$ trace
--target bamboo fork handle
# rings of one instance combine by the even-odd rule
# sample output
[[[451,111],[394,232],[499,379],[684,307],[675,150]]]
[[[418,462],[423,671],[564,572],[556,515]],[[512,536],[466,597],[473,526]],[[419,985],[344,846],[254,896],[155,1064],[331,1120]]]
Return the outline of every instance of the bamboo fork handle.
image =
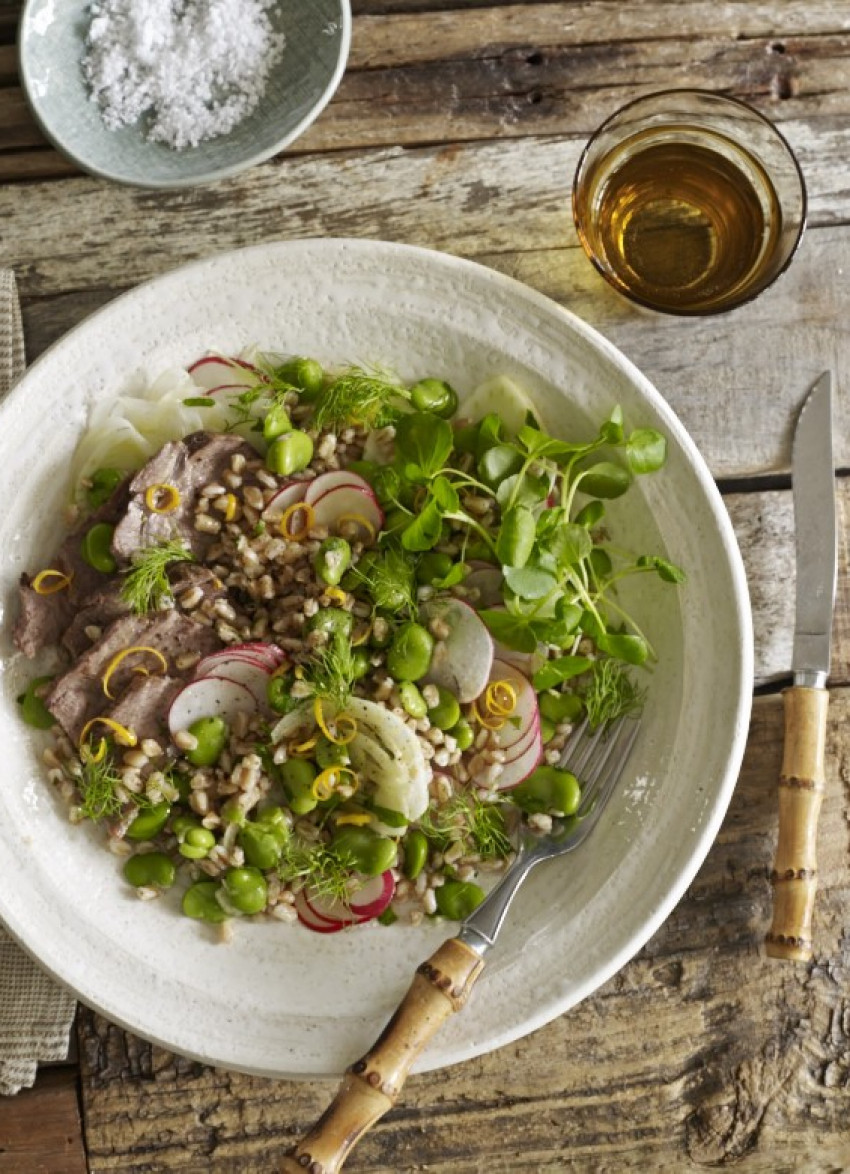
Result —
[[[811,926],[817,882],[816,836],[824,788],[824,758],[829,695],[826,689],[791,687],[784,692],[785,736],[783,763],[779,783],[779,836],[771,880],[774,887],[773,922],[766,938],[766,952],[771,957],[795,961],[808,961],[812,955]]]
[[[334,1174],[339,1170],[355,1144],[393,1105],[415,1060],[446,1018],[463,1006],[484,965],[483,959],[456,937],[443,943],[431,957],[418,968],[412,984],[400,1005],[372,1048],[349,1068],[332,1103],[306,1136],[283,1161],[280,1174]]]

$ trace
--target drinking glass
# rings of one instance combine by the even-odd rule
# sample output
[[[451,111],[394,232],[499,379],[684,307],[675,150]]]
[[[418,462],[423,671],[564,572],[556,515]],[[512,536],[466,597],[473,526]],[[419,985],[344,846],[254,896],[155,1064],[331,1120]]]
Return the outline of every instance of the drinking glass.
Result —
[[[613,287],[632,300],[658,311],[681,315],[703,315],[729,310],[759,295],[787,268],[800,242],[806,221],[806,189],[801,170],[787,141],[767,118],[738,100],[699,90],[669,90],[641,98],[620,109],[598,128],[582,153],[573,184],[573,214],[581,243],[590,260]]]

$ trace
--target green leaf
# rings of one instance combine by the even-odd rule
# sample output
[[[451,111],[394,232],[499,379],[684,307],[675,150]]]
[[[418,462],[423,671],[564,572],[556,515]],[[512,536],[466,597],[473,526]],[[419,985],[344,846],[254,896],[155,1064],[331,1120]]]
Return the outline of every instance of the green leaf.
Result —
[[[547,536],[545,543],[545,548],[555,558],[559,568],[565,570],[576,565],[589,556],[593,548],[593,543],[586,528],[575,523],[566,523]]]
[[[486,450],[479,461],[477,467],[479,475],[484,482],[492,487],[498,486],[505,478],[513,475],[520,469],[523,463],[523,458],[519,450],[512,445],[504,444],[498,444]]]
[[[526,619],[514,615],[506,611],[491,609],[484,609],[478,613],[495,639],[507,647],[520,652],[533,653],[536,649],[538,641],[531,627]]]
[[[603,502],[598,500],[592,500],[585,505],[576,515],[574,520],[575,524],[591,529],[604,517],[605,509]]]
[[[463,581],[467,573],[467,569],[463,563],[455,563],[447,575],[440,579],[433,580],[432,585],[436,590],[445,590]]]
[[[600,428],[599,439],[604,442],[613,445],[618,445],[622,444],[624,437],[623,414],[622,409],[618,404],[612,411],[610,417]]]
[[[522,567],[505,567],[504,572],[505,581],[511,591],[523,599],[530,600],[543,599],[557,587],[557,579],[549,572],[538,567],[524,566]]]
[[[592,569],[597,584],[604,583],[611,575],[613,568],[612,562],[610,557],[606,551],[600,547],[595,547],[590,553],[588,560]]]
[[[666,438],[654,429],[644,428],[635,430],[630,434],[626,446],[626,455],[631,471],[638,475],[650,473],[656,471],[662,467],[666,461],[667,443]]]
[[[517,433],[517,440],[527,451],[529,455],[556,461],[571,457],[584,450],[587,446],[583,444],[572,444],[555,439],[538,429],[526,425]]]
[[[409,464],[416,465],[425,479],[436,474],[446,463],[452,451],[454,436],[451,424],[447,421],[428,413],[415,412],[403,416],[397,421],[395,439],[396,451],[403,467]]]
[[[649,647],[641,637],[631,634],[619,634],[603,633],[596,642],[600,650],[617,659],[633,665],[640,665],[645,663],[649,655]]]
[[[611,462],[599,462],[580,474],[580,488],[582,492],[593,497],[612,499],[620,496],[627,491],[631,483],[631,477],[628,470]]]
[[[422,510],[401,533],[401,543],[406,550],[418,552],[432,549],[440,539],[442,531],[442,513],[434,499],[430,498]]]
[[[536,519],[526,506],[516,505],[506,511],[503,516],[496,542],[497,557],[504,566],[515,568],[522,568],[529,559],[534,545],[536,533]]]
[[[687,578],[683,570],[660,556],[641,556],[637,561],[636,566],[654,569],[658,575],[663,581],[676,584],[685,583]]]
[[[564,619],[557,618],[542,620],[532,620],[531,625],[540,642],[552,645],[561,648],[565,648],[573,643],[577,624],[582,610],[576,607],[575,610],[578,614],[574,622]]]
[[[587,672],[593,665],[593,659],[582,656],[565,656],[547,661],[533,676],[533,685],[538,692],[550,689],[568,680]]]
[[[500,417],[495,413],[489,413],[483,417],[478,426],[475,450],[476,457],[479,461],[488,449],[500,443],[503,432],[503,426]]]
[[[526,473],[526,474],[517,473],[502,480],[496,490],[497,501],[503,509],[507,507],[509,502],[531,508],[537,506],[549,496],[551,482],[549,478]]]
[[[432,496],[442,511],[447,512],[457,511],[460,507],[460,500],[457,491],[448,479],[443,476],[439,476],[434,481],[431,487]]]

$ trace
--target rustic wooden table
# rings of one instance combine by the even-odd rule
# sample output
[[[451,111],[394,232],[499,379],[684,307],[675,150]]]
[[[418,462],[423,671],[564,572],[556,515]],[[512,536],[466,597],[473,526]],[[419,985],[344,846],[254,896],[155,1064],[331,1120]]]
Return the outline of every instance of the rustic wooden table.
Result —
[[[363,1172],[682,1171],[736,1164],[749,1172],[850,1170],[850,878],[847,867],[850,808],[850,591],[845,533],[850,510],[850,421],[846,274],[850,269],[850,9],[824,0],[573,0],[505,3],[489,0],[356,0],[352,55],[339,93],[312,129],[286,154],[234,180],[187,192],[155,194],[121,189],[80,175],[45,144],[29,116],[17,80],[14,40],[20,2],[2,0],[0,21],[0,264],[14,268],[21,288],[29,359],[96,308],[133,284],[197,257],[266,240],[322,235],[382,238],[429,246],[477,260],[531,284],[600,329],[649,375],[691,431],[724,493],[748,569],[756,634],[756,700],[741,778],[718,840],[683,901],[641,953],[591,999],[523,1041],[447,1071],[412,1078],[399,1106],[365,1140],[349,1167]],[[597,123],[628,98],[669,86],[697,86],[743,97],[780,124],[798,154],[811,192],[809,229],[791,271],[755,304],[705,322],[642,314],[608,290],[579,249],[569,212],[568,189],[581,146]],[[144,1043],[87,1011],[79,1012],[74,1061],[42,1071],[35,1089],[0,1103],[0,1174],[156,1171],[267,1172],[328,1101],[329,1084],[270,1082],[202,1067]],[[765,960],[760,947],[769,914],[782,722],[780,692],[790,664],[793,586],[789,460],[792,419],[809,386],[825,366],[837,374],[841,559],[832,675],[827,790],[820,830],[814,961],[802,967]]]

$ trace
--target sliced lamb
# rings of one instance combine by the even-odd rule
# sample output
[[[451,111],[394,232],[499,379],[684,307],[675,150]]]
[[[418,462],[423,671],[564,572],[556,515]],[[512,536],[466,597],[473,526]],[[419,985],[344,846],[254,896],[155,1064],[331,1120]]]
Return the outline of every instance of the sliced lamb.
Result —
[[[32,588],[32,581],[36,576],[22,574],[19,586],[20,608],[13,635],[16,646],[28,657],[33,657],[44,648],[58,643],[80,609],[85,606],[89,596],[103,588],[107,577],[89,565],[81,555],[82,538],[93,525],[104,522],[114,525],[127,509],[130,479],[126,478],[115,490],[106,502],[77,525],[66,538],[48,566],[70,577],[68,588],[41,595]]]
[[[177,609],[169,609],[144,616],[130,614],[120,617],[109,626],[98,641],[83,653],[71,669],[54,681],[45,698],[45,704],[73,741],[77,742],[87,721],[108,711],[113,702],[104,693],[103,678],[114,658],[130,647],[154,647],[166,658],[168,676],[181,676],[175,660],[188,653],[206,654],[222,646],[214,629],[194,622]],[[147,661],[141,657],[129,657],[117,667],[110,678],[109,687],[113,698],[120,698],[135,676],[133,665],[141,663],[154,675],[161,670],[154,657]]]
[[[130,499],[125,516],[117,526],[113,538],[112,551],[120,565],[127,565],[138,550],[179,538],[198,557],[202,557],[214,537],[195,528],[195,510],[199,491],[207,485],[218,482],[229,469],[232,456],[238,452],[252,460],[257,459],[256,451],[237,435],[197,432],[182,440],[168,443],[136,474],[130,485]],[[167,486],[177,492],[177,505],[167,512],[159,513],[152,510],[147,500],[148,491],[160,486]]]
[[[167,716],[171,701],[184,683],[172,676],[137,676],[126,689],[117,703],[104,714],[134,733],[139,742],[149,738],[157,740],[164,749],[168,744],[168,727]]]

